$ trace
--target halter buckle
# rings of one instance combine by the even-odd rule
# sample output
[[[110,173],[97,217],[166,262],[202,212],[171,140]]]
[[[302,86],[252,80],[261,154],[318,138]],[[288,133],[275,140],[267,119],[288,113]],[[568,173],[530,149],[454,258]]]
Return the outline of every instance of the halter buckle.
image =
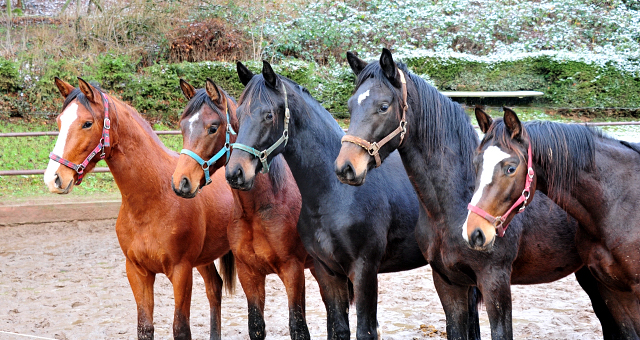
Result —
[[[105,118],[104,121],[104,129],[109,130],[110,128],[110,126],[111,122],[109,118]]]
[[[380,148],[377,142],[373,142],[367,150],[370,155],[373,156],[378,153],[378,152]]]

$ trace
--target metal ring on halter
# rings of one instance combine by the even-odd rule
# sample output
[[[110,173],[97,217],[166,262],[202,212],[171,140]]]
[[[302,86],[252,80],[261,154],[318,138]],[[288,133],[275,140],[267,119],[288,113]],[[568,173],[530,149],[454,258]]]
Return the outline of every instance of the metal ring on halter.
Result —
[[[205,162],[201,164],[201,166],[203,170],[203,171],[207,171],[208,170],[210,165],[209,164],[208,162]],[[206,168],[205,166],[206,164]]]
[[[374,156],[378,151],[380,147],[379,146],[376,142],[372,142],[370,147],[371,148],[367,149],[368,153],[372,156]]]

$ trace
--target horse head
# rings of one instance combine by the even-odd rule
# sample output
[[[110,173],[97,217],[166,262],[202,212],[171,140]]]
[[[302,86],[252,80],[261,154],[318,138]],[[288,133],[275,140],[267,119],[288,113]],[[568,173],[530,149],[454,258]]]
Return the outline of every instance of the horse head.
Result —
[[[50,160],[44,175],[44,181],[51,193],[67,194],[72,190],[73,186],[81,183],[83,176],[94,168],[97,162],[108,154],[114,143],[110,135],[111,121],[113,117],[109,117],[109,98],[101,91],[79,77],[79,88],[74,87],[68,83],[56,77],[55,83],[65,100],[61,114],[56,119],[59,130],[59,134],[53,150],[50,155]]]
[[[515,215],[522,210],[532,200],[535,189],[535,174],[532,167],[530,143],[526,131],[514,111],[504,107],[504,119],[494,121],[482,110],[476,107],[476,116],[480,127],[485,135],[475,155],[474,162],[477,174],[474,193],[470,203],[466,221],[463,225],[463,237],[473,249],[489,251],[495,241],[496,236],[503,236],[505,230]]]
[[[183,138],[183,147],[175,170],[172,177],[172,188],[178,196],[189,198],[195,197],[199,189],[210,183],[210,175],[225,165],[228,160],[230,151],[230,144],[233,140],[234,130],[231,126],[235,120],[235,101],[229,96],[210,79],[206,80],[205,88],[196,90],[193,86],[181,79],[180,84],[183,93],[189,102],[184,110],[179,122]]]

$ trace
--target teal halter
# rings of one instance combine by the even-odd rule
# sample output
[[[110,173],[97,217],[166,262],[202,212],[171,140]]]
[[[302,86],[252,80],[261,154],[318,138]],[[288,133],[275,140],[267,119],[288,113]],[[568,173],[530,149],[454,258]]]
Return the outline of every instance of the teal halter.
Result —
[[[205,161],[199,156],[195,153],[187,149],[182,149],[180,153],[187,155],[194,159],[194,160],[200,164],[204,172],[205,178],[205,186],[212,182],[209,171],[209,167],[217,161],[224,155],[226,154],[226,159],[228,163],[231,148],[230,145],[230,134],[236,135],[236,133],[231,126],[231,123],[228,110],[228,102],[225,107],[227,123],[226,136],[226,141],[223,148],[218,151],[209,161]]]
[[[237,143],[232,144],[233,148],[244,151],[253,155],[258,158],[261,162],[263,166],[261,173],[268,173],[269,169],[269,162],[267,162],[268,156],[278,147],[283,143],[286,147],[289,138],[288,131],[290,116],[288,105],[287,95],[286,88],[283,82],[283,87],[285,106],[284,129],[282,136],[272,145],[268,148],[262,151],[258,151],[258,150],[252,147],[243,144]]]

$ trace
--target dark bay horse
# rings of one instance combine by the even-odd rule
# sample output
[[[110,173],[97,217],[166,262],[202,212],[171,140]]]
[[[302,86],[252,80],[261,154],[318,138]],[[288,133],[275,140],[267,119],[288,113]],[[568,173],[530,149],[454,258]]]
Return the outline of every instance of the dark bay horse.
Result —
[[[92,170],[99,159],[103,157],[110,169],[123,198],[116,225],[116,233],[126,260],[126,273],[137,304],[138,318],[138,339],[153,339],[154,281],[157,273],[164,273],[173,285],[175,304],[173,334],[175,339],[191,339],[189,322],[192,287],[192,271],[195,266],[204,279],[211,312],[211,339],[219,339],[221,334],[221,298],[223,281],[212,262],[224,254],[221,271],[227,289],[233,289],[235,265],[226,233],[233,207],[233,196],[221,173],[215,174],[211,185],[203,189],[201,194],[193,200],[180,199],[172,192],[169,183],[179,156],[165,147],[145,120],[131,107],[103,92],[79,78],[79,89],[57,78],[55,82],[65,100],[61,114],[57,118],[60,133],[43,179],[51,192],[63,194],[71,191],[74,185],[80,184],[83,175]]]
[[[236,260],[238,276],[247,298],[249,314],[249,334],[251,339],[264,339],[266,334],[264,316],[266,275],[276,273],[285,285],[289,302],[289,326],[291,339],[310,339],[309,333],[305,319],[305,289],[304,267],[308,256],[296,229],[301,206],[301,197],[293,177],[282,156],[274,158],[269,174],[257,174],[254,187],[250,191],[232,190],[234,199],[233,217],[228,229],[229,244]],[[235,142],[235,133],[238,129],[235,100],[228,95],[211,80],[207,79],[205,88],[197,90],[185,81],[180,82],[183,94],[189,101],[180,119],[180,125],[183,137],[183,150],[172,179],[175,193],[183,197],[194,197],[207,182],[208,173],[214,173],[227,162],[229,143]],[[211,165],[202,165],[190,155],[191,151]],[[209,170],[203,172],[203,166]]]
[[[531,193],[536,189],[548,195],[580,223],[576,238],[578,250],[585,264],[598,281],[600,291],[621,331],[621,339],[639,339],[640,332],[640,183],[640,146],[605,136],[602,132],[582,125],[534,121],[522,124],[513,110],[504,108],[504,119],[493,120],[487,115],[481,112],[478,119],[486,133],[475,160],[483,166],[478,168],[481,184],[475,194],[477,207],[489,214],[502,215],[505,223],[511,221],[515,212],[507,212],[510,205],[523,206],[519,198],[526,183],[530,183]],[[474,213],[468,217],[468,231],[480,230],[483,234],[492,235],[491,226],[485,219]],[[530,209],[530,203],[524,211]]]
[[[615,338],[616,332],[607,309],[598,293],[595,281],[588,270],[580,269],[583,265],[575,244],[576,222],[542,194],[528,211],[513,222],[504,237],[497,240],[490,252],[476,251],[462,231],[475,181],[473,158],[478,142],[478,137],[468,117],[460,106],[444,96],[418,76],[410,73],[404,64],[395,64],[389,50],[384,49],[380,60],[369,64],[348,53],[348,61],[357,78],[356,89],[348,104],[351,117],[350,126],[335,164],[335,172],[342,182],[353,185],[378,181],[388,176],[372,177],[381,174],[380,170],[391,158],[392,152],[397,149],[421,202],[419,223],[416,229],[416,236],[424,256],[432,267],[435,286],[446,314],[447,333],[448,339],[467,339],[467,295],[471,286],[478,286],[486,304],[493,339],[512,339],[512,332],[510,284],[530,284],[550,282],[575,272],[579,282],[591,297],[594,308],[601,319],[606,338]]]
[[[240,127],[226,171],[227,181],[235,188],[248,191],[256,184],[256,173],[266,169],[278,153],[284,156],[298,185],[302,198],[302,207],[298,231],[306,249],[313,258],[316,275],[327,311],[327,330],[329,339],[348,339],[350,335],[348,320],[349,298],[349,284],[353,284],[357,316],[357,339],[377,339],[377,273],[412,269],[427,264],[415,240],[414,231],[418,216],[418,199],[396,154],[374,176],[375,180],[360,187],[343,186],[334,175],[332,163],[339,151],[340,139],[344,133],[335,120],[305,89],[294,82],[275,73],[268,62],[263,62],[262,73],[256,76],[241,63],[237,63],[240,80],[246,87],[240,99],[237,111]]]

